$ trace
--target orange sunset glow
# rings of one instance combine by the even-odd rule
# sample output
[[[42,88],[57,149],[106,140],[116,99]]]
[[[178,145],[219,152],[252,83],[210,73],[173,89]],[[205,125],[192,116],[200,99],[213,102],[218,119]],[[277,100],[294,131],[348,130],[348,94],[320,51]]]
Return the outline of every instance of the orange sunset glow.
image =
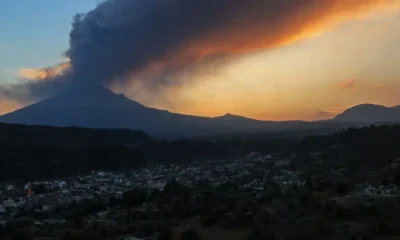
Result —
[[[122,92],[127,96],[148,106],[186,114],[206,116],[217,116],[229,113],[264,120],[316,120],[332,118],[347,108],[361,103],[373,103],[388,106],[400,105],[400,48],[398,44],[400,40],[400,2],[396,0],[337,0],[335,1],[315,1],[302,9],[294,9],[277,21],[271,20],[261,14],[260,10],[254,9],[255,14],[251,16],[242,16],[238,13],[237,18],[231,19],[230,26],[225,29],[216,29],[192,39],[175,50],[129,74],[129,84],[112,83],[107,86],[116,92]],[[19,78],[30,80],[47,80],[53,78],[71,68],[70,61],[48,68],[21,68],[17,74]],[[172,85],[167,84],[158,91],[150,90],[145,80],[163,77],[171,69],[181,69],[168,76],[168,80],[179,82]],[[220,54],[227,56],[228,60],[216,63],[212,62],[198,68],[191,66],[205,58]],[[12,102],[0,97],[0,113],[5,113],[16,109],[25,104]]]
[[[0,115],[5,114],[21,107],[21,105],[17,103],[10,101],[9,101],[4,100],[0,101]]]
[[[324,32],[317,36],[309,37],[302,36],[302,41],[291,41],[291,44],[279,45],[270,50],[258,51],[246,55],[209,73],[197,75],[183,74],[175,77],[183,79],[188,77],[195,78],[193,82],[169,89],[164,95],[155,97],[148,94],[144,91],[138,91],[138,85],[133,85],[130,90],[117,88],[115,90],[134,96],[140,101],[154,107],[163,108],[187,114],[214,116],[222,115],[228,113],[242,115],[258,119],[279,120],[297,119],[312,120],[324,119],[333,117],[347,108],[361,103],[373,103],[394,106],[400,104],[400,68],[396,67],[400,59],[400,48],[396,45],[400,38],[400,29],[397,24],[400,20],[400,15],[397,6],[393,5],[392,12],[385,9],[374,11],[369,10],[369,14],[357,19],[349,18],[331,28],[316,28]],[[264,46],[260,43],[259,47]]]
[[[51,67],[40,69],[36,69],[32,68],[28,69],[21,69],[18,74],[19,77],[24,79],[39,80],[45,80],[51,78],[53,78],[64,73],[66,70],[70,69],[71,65],[70,65],[69,61]]]

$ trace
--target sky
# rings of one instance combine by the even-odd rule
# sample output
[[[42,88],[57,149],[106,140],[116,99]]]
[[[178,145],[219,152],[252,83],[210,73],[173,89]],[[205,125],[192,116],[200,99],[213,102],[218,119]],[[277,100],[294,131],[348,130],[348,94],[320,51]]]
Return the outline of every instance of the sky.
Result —
[[[71,29],[71,24],[73,16],[77,13],[86,12],[94,8],[99,0],[74,0],[62,1],[44,0],[37,1],[23,0],[2,0],[0,3],[0,27],[1,31],[0,44],[0,84],[18,82],[19,70],[27,68],[41,68],[49,66],[65,61],[63,53],[68,47],[68,35]],[[24,106],[24,104],[0,98],[0,115],[17,109]]]
[[[266,120],[316,120],[330,118],[352,106],[364,103],[371,103],[392,106],[400,105],[400,36],[400,12],[397,7],[390,9],[371,11],[361,16],[350,18],[324,30],[309,34],[306,38],[273,48],[263,49],[245,54],[209,72],[200,74],[181,74],[179,78],[192,78],[183,84],[166,87],[162,95],[155,96],[145,91],[140,92],[136,83],[128,87],[111,86],[114,91],[123,93],[129,97],[149,106],[187,114],[207,116],[218,116],[228,113]],[[72,18],[75,13],[86,12],[96,7],[98,0],[70,0],[61,2],[52,0],[30,1],[1,0],[0,5],[0,28],[2,32],[0,40],[0,84],[10,84],[19,82],[21,74],[30,69],[42,68],[65,62],[64,52],[68,49]],[[0,97],[0,115],[9,112],[28,104]]]

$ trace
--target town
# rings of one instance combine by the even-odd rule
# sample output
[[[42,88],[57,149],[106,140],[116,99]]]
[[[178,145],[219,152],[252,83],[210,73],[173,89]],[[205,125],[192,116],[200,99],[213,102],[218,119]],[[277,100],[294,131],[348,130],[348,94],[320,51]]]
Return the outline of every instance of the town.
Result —
[[[24,226],[34,226],[39,229],[51,227],[54,236],[67,235],[70,239],[73,233],[63,231],[73,226],[92,230],[96,225],[105,228],[114,228],[121,224],[121,219],[131,219],[123,224],[131,224],[132,218],[145,220],[149,218],[153,220],[164,219],[169,214],[176,214],[171,221],[175,221],[182,214],[176,208],[175,197],[170,198],[170,202],[160,206],[159,200],[163,198],[161,194],[170,194],[174,191],[185,196],[188,191],[178,192],[177,185],[190,190],[192,199],[203,198],[210,192],[216,191],[222,196],[228,191],[232,199],[240,199],[246,196],[246,204],[254,207],[255,202],[280,196],[289,195],[296,189],[305,189],[310,183],[310,178],[307,174],[291,169],[291,160],[277,155],[253,152],[242,158],[235,158],[165,164],[150,163],[140,169],[115,172],[93,171],[84,175],[73,176],[62,179],[13,183],[9,180],[1,185],[0,210],[0,224],[4,228],[11,225]],[[344,196],[348,199],[361,198],[387,199],[384,201],[392,201],[399,198],[399,191],[394,184],[374,186],[366,182],[359,182],[351,189],[337,191],[346,191]],[[134,237],[154,237],[149,239],[160,239],[158,234],[155,238],[154,233],[161,234],[164,230],[152,230],[143,234],[137,231],[108,232],[107,236],[120,237],[119,239],[140,239]],[[244,208],[248,210],[240,215],[241,219],[253,218],[259,215],[250,209]],[[81,220],[77,220],[76,214],[70,214],[81,205],[86,216]],[[322,188],[323,183],[314,181],[314,187]],[[177,221],[178,227],[182,228],[188,224]],[[208,217],[204,217],[200,221],[202,225],[206,224]],[[62,234],[54,230],[58,228],[63,229]],[[233,212],[226,210],[228,215],[232,217]],[[153,197],[158,193],[155,205]],[[233,226],[237,225],[243,227],[238,223],[232,222]],[[129,207],[126,206],[127,198]]]
[[[66,179],[29,182],[23,185],[18,186],[11,183],[4,183],[1,187],[0,198],[2,202],[0,205],[0,216],[3,220],[15,217],[22,210],[49,211],[54,208],[67,206],[73,203],[79,203],[85,200],[99,199],[107,201],[112,197],[121,198],[123,193],[131,189],[140,188],[145,188],[149,191],[154,189],[163,190],[167,182],[173,179],[184,186],[193,187],[196,182],[207,180],[212,187],[217,187],[230,181],[243,190],[258,192],[263,191],[267,181],[266,177],[270,173],[265,166],[282,166],[282,161],[274,161],[270,155],[254,157],[255,153],[252,153],[246,158],[239,160],[230,159],[224,160],[217,160],[201,162],[196,161],[188,164],[173,164],[167,165],[153,164],[131,172],[110,172],[92,171],[87,175],[71,177]],[[305,183],[298,180],[299,172],[285,170],[281,170],[280,175],[275,176],[275,179],[281,183],[282,187],[294,184],[300,185]]]

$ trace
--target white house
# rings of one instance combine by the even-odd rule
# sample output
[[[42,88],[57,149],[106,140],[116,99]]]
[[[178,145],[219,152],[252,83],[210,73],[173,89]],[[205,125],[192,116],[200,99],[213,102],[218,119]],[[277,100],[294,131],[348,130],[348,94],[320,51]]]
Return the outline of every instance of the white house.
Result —
[[[10,184],[6,187],[7,191],[11,191],[15,189],[15,186],[12,184]]]
[[[3,201],[3,204],[4,208],[15,208],[17,207],[17,203],[12,199],[7,200]]]
[[[143,240],[135,237],[128,236],[130,237],[124,237],[121,239],[126,240]]]

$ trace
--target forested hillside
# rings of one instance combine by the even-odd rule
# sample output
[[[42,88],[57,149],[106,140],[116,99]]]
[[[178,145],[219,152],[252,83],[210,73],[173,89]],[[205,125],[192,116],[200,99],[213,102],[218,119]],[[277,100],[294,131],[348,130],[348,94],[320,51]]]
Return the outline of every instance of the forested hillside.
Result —
[[[151,140],[145,133],[128,130],[106,130],[71,128],[61,128],[0,124],[1,133],[0,150],[0,175],[3,180],[11,178],[41,179],[51,177],[67,176],[92,170],[126,170],[151,162],[157,162],[166,163],[198,161],[217,159],[242,158],[253,152],[276,155],[280,158],[292,159],[292,166],[299,166],[312,165],[318,162],[324,164],[313,166],[319,171],[325,166],[327,170],[344,165],[360,168],[371,166],[382,167],[400,156],[400,149],[397,144],[400,137],[400,125],[369,127],[358,129],[353,128],[328,135],[312,136],[301,139],[260,139],[252,140],[236,138],[221,140],[200,140],[161,141]],[[311,171],[313,167],[304,168]]]
[[[19,144],[32,144],[55,145],[89,145],[108,144],[115,145],[141,143],[148,142],[151,140],[150,136],[143,132],[125,129],[96,129],[73,127],[61,127],[39,126],[33,126],[18,124],[10,124],[0,123],[0,143]]]
[[[351,128],[328,135],[313,136],[307,137],[300,141],[296,146],[295,153],[300,156],[303,155],[304,158],[308,158],[309,153],[316,152],[320,153],[319,157],[327,161],[342,162],[355,162],[367,164],[383,165],[394,160],[394,158],[400,157],[400,149],[398,144],[400,137],[400,124],[395,125],[375,126],[360,128]]]

